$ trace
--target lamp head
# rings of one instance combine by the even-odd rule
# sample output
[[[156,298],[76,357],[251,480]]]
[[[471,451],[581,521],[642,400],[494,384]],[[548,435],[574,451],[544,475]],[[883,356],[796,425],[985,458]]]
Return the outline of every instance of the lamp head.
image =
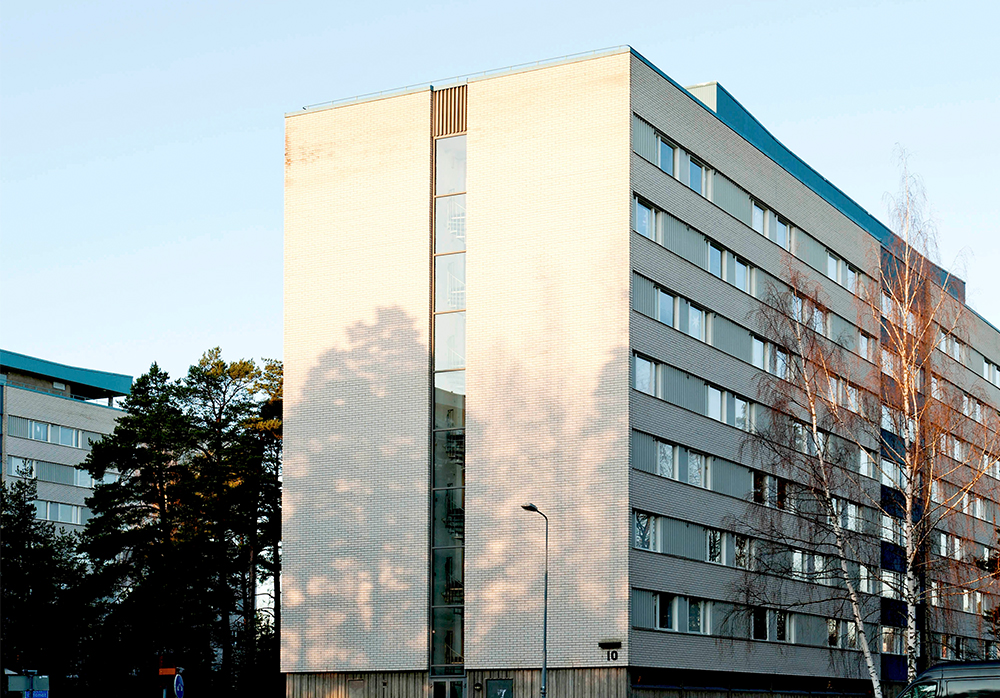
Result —
[[[523,509],[530,512],[538,512],[538,510],[536,506],[532,503],[522,504],[522,509]]]

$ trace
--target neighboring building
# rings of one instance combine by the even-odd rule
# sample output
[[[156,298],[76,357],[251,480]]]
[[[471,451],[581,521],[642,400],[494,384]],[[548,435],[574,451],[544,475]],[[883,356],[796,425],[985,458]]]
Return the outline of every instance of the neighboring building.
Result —
[[[549,696],[655,695],[657,686],[861,691],[868,687],[862,663],[840,647],[844,629],[821,614],[764,612],[752,633],[728,632],[724,620],[739,573],[739,542],[724,522],[744,514],[757,479],[772,478],[741,449],[757,395],[759,332],[753,319],[763,287],[791,268],[813,277],[829,298],[830,330],[871,342],[868,363],[875,361],[875,337],[858,335],[860,305],[852,292],[859,275],[878,279],[881,247],[893,239],[889,230],[788,150],[716,82],[685,90],[628,47],[425,87],[307,108],[286,118],[285,341],[285,432],[281,661],[291,696],[423,696],[498,696],[508,684],[516,698],[537,694],[541,656],[543,520],[519,506],[532,501],[550,519]],[[1000,389],[982,377],[1000,358],[1000,333],[974,315],[962,379],[1000,405]],[[889,645],[881,665],[885,679],[897,679],[899,664]],[[652,454],[668,451],[671,466],[659,469]],[[973,643],[975,615],[964,626]]]
[[[84,502],[92,491],[94,483],[87,472],[75,469],[86,458],[91,443],[112,432],[120,411],[113,406],[115,399],[129,394],[132,381],[130,376],[68,366],[0,349],[0,381],[3,434],[2,441],[3,480],[26,475],[37,477],[37,497],[36,506],[38,518],[55,522],[66,530],[82,531],[90,513]],[[104,477],[116,477],[112,472]]]

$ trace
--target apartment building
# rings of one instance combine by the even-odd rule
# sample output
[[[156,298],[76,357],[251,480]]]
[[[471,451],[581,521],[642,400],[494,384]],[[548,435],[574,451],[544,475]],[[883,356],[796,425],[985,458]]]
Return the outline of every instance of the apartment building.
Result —
[[[85,503],[95,484],[86,472],[75,467],[86,459],[90,443],[113,431],[119,412],[113,401],[130,393],[133,377],[65,365],[0,349],[0,409],[3,427],[2,444],[3,481],[29,476],[37,478],[37,518],[54,522],[63,530],[82,531],[90,513]],[[112,472],[104,477],[116,477]]]
[[[546,522],[520,506],[529,501],[548,517],[548,696],[674,695],[675,688],[864,692],[870,684],[845,608],[823,601],[834,584],[812,575],[823,555],[806,549],[787,551],[794,588],[813,602],[751,605],[739,593],[754,543],[740,527],[754,508],[777,510],[794,486],[744,446],[771,397],[760,390],[762,376],[787,377],[788,354],[758,321],[765,293],[793,272],[811,280],[827,298],[820,333],[850,339],[843,348],[860,364],[878,370],[880,329],[863,319],[858,289],[879,280],[881,260],[896,238],[881,223],[781,144],[718,83],[683,88],[635,51],[624,47],[429,86],[310,107],[286,116],[284,547],[281,662],[290,696],[531,696],[539,694]],[[970,310],[962,333],[942,334],[942,350],[954,353],[959,382],[988,410],[999,404],[1000,332]],[[894,561],[852,568],[871,609],[869,641],[883,681],[905,676],[897,599],[889,598]],[[952,611],[951,634],[935,634],[945,656],[959,645],[968,656],[993,652],[975,598]],[[879,500],[884,459],[878,444],[856,453],[859,477]],[[964,545],[991,546],[994,502],[980,496],[981,507]],[[875,552],[899,544],[890,520],[870,535]],[[846,521],[862,520],[862,503],[844,502]],[[946,279],[955,303],[964,307],[964,284]],[[956,533],[941,531],[945,553],[956,550]]]

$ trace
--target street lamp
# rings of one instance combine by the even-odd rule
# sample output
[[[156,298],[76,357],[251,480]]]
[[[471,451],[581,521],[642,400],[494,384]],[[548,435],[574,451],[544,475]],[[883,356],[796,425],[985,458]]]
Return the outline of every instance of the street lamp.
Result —
[[[547,516],[543,513],[532,503],[521,505],[524,510],[537,513],[545,519],[545,562],[543,608],[543,635],[542,668],[540,694],[540,698],[545,698],[547,685],[547,603],[548,581],[548,554],[549,522]]]

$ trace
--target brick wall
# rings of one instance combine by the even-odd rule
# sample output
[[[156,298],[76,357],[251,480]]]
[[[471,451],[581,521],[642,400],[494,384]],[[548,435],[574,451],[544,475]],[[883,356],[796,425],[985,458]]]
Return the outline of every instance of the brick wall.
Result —
[[[468,414],[466,540],[466,667],[472,668],[540,666],[544,520],[519,508],[531,500],[551,519],[549,666],[606,666],[609,662],[596,644],[607,637],[627,641],[628,417],[629,53],[469,83],[468,92]],[[628,663],[626,647],[619,652],[619,665]]]
[[[430,92],[423,92],[289,117],[286,121],[285,340],[284,572],[283,576],[282,671],[415,670],[427,668],[427,565],[428,527]]]

